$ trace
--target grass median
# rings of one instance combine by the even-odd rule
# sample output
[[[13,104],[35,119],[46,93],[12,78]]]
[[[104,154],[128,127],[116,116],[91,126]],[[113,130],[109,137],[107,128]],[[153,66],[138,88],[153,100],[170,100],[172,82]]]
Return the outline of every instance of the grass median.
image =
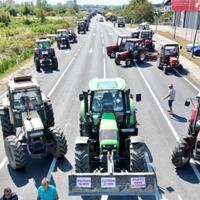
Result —
[[[190,52],[187,52],[186,47],[186,46],[189,42],[186,40],[178,36],[177,35],[175,41],[181,45],[182,47],[181,51],[180,49],[180,54],[184,57],[192,62],[197,65],[200,66],[200,57],[194,56],[193,58],[192,55]],[[173,36],[170,32],[160,31],[154,31],[158,34],[171,40],[174,40]]]

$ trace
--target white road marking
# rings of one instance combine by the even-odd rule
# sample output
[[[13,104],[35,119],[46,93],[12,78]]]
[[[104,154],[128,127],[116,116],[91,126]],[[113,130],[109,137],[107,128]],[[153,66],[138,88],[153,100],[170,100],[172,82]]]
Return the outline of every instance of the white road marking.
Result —
[[[0,166],[0,170],[3,168],[7,161],[7,157],[3,157],[5,158],[1,161]]]
[[[102,50],[103,54],[105,54],[105,50],[103,45]]]
[[[93,49],[91,47],[90,50],[89,49],[88,53],[91,54],[93,53]]]
[[[77,51],[74,55],[75,58],[77,55]]]
[[[196,86],[194,84],[181,74],[175,69],[173,70],[180,75],[183,79],[195,89],[198,91],[200,91],[200,89]]]
[[[51,163],[47,176],[46,176],[49,181],[50,181],[51,177],[52,174],[55,168],[56,162],[57,162],[57,158],[54,157]]]
[[[56,88],[57,87],[64,76],[65,74],[68,70],[73,62],[75,58],[73,57],[69,64],[67,66],[62,74],[57,81],[54,86],[48,94],[49,95],[46,95],[50,97],[55,90]]]
[[[65,51],[64,49],[64,53],[67,54],[70,52],[69,50]]]
[[[183,200],[181,196],[179,195],[181,194],[178,194],[178,198],[179,200]]]
[[[104,67],[103,65],[104,72],[103,70],[103,77],[106,78],[106,61],[104,57],[103,63]]]
[[[178,134],[173,126],[171,122],[164,111],[156,96],[150,86],[147,80],[144,76],[141,70],[138,66],[136,62],[137,69],[139,72],[144,82],[151,94],[159,109],[167,123],[171,130],[174,136],[177,141],[178,142],[182,141],[181,140]],[[200,174],[197,168],[193,162],[192,161],[191,159],[190,164],[191,166],[199,182],[200,182]]]

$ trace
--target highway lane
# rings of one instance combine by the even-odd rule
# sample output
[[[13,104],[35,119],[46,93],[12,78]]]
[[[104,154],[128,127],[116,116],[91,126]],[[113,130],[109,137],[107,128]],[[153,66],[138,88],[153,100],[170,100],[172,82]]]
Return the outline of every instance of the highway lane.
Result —
[[[67,175],[74,166],[74,143],[75,137],[79,135],[79,106],[78,95],[82,89],[88,89],[88,82],[91,77],[113,77],[120,76],[126,80],[128,85],[133,93],[137,93],[141,92],[143,96],[142,102],[137,104],[138,111],[139,133],[144,139],[153,157],[153,163],[157,173],[158,183],[163,195],[167,199],[198,199],[199,195],[198,188],[198,181],[190,167],[183,171],[178,176],[170,160],[172,150],[176,141],[165,119],[162,115],[159,109],[136,67],[126,68],[115,65],[114,61],[110,59],[104,54],[103,47],[109,43],[116,42],[115,32],[110,23],[97,23],[94,18],[92,25],[92,30],[86,35],[81,35],[79,39],[83,42],[82,48],[74,59],[69,68],[63,76],[60,82],[52,94],[51,98],[55,112],[56,120],[56,124],[61,127],[64,131],[68,140],[69,150],[65,160],[58,160],[52,175],[51,182],[56,184],[61,199],[80,199],[80,197],[67,197]],[[6,165],[0,172],[0,177],[3,177],[0,182],[0,191],[5,186],[9,185],[14,188],[23,200],[31,196],[31,199],[35,199],[36,193],[36,188],[34,185],[38,186],[42,177],[47,175],[53,157],[49,157],[41,160],[30,160],[25,169],[19,172],[15,172]],[[149,63],[152,65],[146,68],[144,64],[140,68],[155,94],[164,110],[166,109],[166,102],[161,101],[167,90],[167,84],[173,80],[178,92],[181,91],[185,96],[190,94],[194,96],[195,92],[182,79],[173,76],[165,77],[160,75],[160,71],[156,67],[156,63]],[[41,87],[48,94],[70,62],[70,57],[72,60],[76,52],[68,57],[62,54],[59,60],[63,67],[60,72],[52,74],[33,73],[40,81]],[[179,97],[176,104],[176,108],[184,117],[189,116],[189,109],[185,109],[179,102],[184,101]],[[178,123],[172,123],[176,130],[185,133],[187,129],[185,129],[186,123]],[[116,33],[128,32],[128,29],[116,29]],[[108,199],[119,199],[117,197]],[[2,152],[4,152],[1,144]]]
[[[176,142],[171,130],[167,127],[163,127],[164,124],[167,125],[165,120],[162,119],[163,117],[160,112],[160,110],[156,110],[155,102],[151,102],[152,96],[151,96],[146,99],[144,96],[142,104],[137,104],[138,110],[138,115],[139,123],[141,123],[141,128],[146,131],[140,131],[140,133],[144,138],[148,140],[147,144],[151,150],[153,157],[156,170],[158,177],[159,186],[162,186],[166,195],[169,199],[174,199],[178,198],[179,192],[184,198],[182,199],[197,199],[199,194],[195,192],[199,186],[198,187],[199,180],[195,177],[194,173],[190,167],[178,173],[178,177],[173,166],[170,162],[171,154],[173,148]],[[180,117],[174,116],[173,118],[169,117],[170,121],[178,134],[182,137],[182,135],[186,133],[188,126],[186,122],[186,118],[189,117],[190,109],[186,109],[183,105],[186,97],[191,96],[196,96],[197,91],[193,89],[190,85],[181,78],[176,76],[166,76],[161,73],[156,66],[158,64],[153,62],[149,65],[145,64],[139,67],[154,93],[164,111],[166,110],[166,102],[163,102],[162,99],[166,94],[168,84],[172,82],[175,86],[177,90],[177,98],[175,102],[175,111],[178,116],[179,112],[181,115]],[[135,85],[134,79],[141,75],[136,73],[137,69],[135,65],[131,68],[126,68],[118,67],[113,64],[119,71],[118,75],[119,73],[122,77],[126,73],[125,77],[126,81],[133,85],[133,90],[141,86],[145,87],[143,79],[136,82],[142,85]],[[125,29],[115,29],[115,32],[122,33],[129,32]],[[113,42],[117,41],[111,34],[107,34],[111,36],[107,40],[108,43],[114,38]],[[105,24],[106,30],[110,27],[109,31],[105,32],[111,32],[112,26],[109,24]],[[141,91],[144,93],[150,93],[144,87]],[[112,66],[113,62],[108,65]],[[177,194],[173,196],[175,192]],[[144,112],[142,115],[142,110]],[[110,70],[113,71],[113,68]],[[177,117],[179,120],[178,122]]]

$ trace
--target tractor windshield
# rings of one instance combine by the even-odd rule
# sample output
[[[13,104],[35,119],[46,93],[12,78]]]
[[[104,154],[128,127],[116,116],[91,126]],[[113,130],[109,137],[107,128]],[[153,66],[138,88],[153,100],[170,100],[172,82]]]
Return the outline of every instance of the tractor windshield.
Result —
[[[67,31],[61,31],[56,34],[59,36],[64,36],[68,34]]]
[[[111,106],[115,112],[120,112],[124,110],[123,98],[122,97],[122,92],[118,90],[105,90],[101,91],[95,91],[93,96],[92,97],[92,111],[95,112],[101,112],[104,106]]]
[[[41,41],[43,42],[38,42],[38,44],[37,44],[39,49],[47,49],[51,47],[51,45],[50,41]]]
[[[117,45],[118,46],[122,48],[126,45],[125,44],[127,38],[119,37],[118,36]]]
[[[169,56],[178,56],[178,50],[179,52],[178,46],[165,46],[164,51],[164,55]]]
[[[39,106],[43,104],[43,101],[42,100],[40,91],[36,90],[31,90],[29,91],[18,91],[14,93],[13,94],[14,106],[13,104],[14,109],[18,109],[23,111],[25,108],[25,104],[28,103],[29,103],[30,106],[29,109],[33,109],[35,106]],[[28,102],[24,102],[27,100],[28,98]]]
[[[141,34],[141,38],[146,39],[151,39],[152,37],[152,33],[149,31],[142,31]]]
[[[149,24],[140,24],[138,27],[139,30],[149,30]]]

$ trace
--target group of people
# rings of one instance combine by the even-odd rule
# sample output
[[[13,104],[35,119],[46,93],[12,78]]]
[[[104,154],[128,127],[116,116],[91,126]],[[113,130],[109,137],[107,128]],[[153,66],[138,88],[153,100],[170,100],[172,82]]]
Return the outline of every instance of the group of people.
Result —
[[[43,178],[41,182],[41,186],[38,189],[37,200],[59,200],[58,194],[55,186],[54,186],[50,184],[49,185],[49,180],[47,178]],[[11,188],[7,187],[9,188],[5,188],[3,192],[3,196],[0,199],[1,200],[18,200],[18,197],[16,193],[12,192]]]

